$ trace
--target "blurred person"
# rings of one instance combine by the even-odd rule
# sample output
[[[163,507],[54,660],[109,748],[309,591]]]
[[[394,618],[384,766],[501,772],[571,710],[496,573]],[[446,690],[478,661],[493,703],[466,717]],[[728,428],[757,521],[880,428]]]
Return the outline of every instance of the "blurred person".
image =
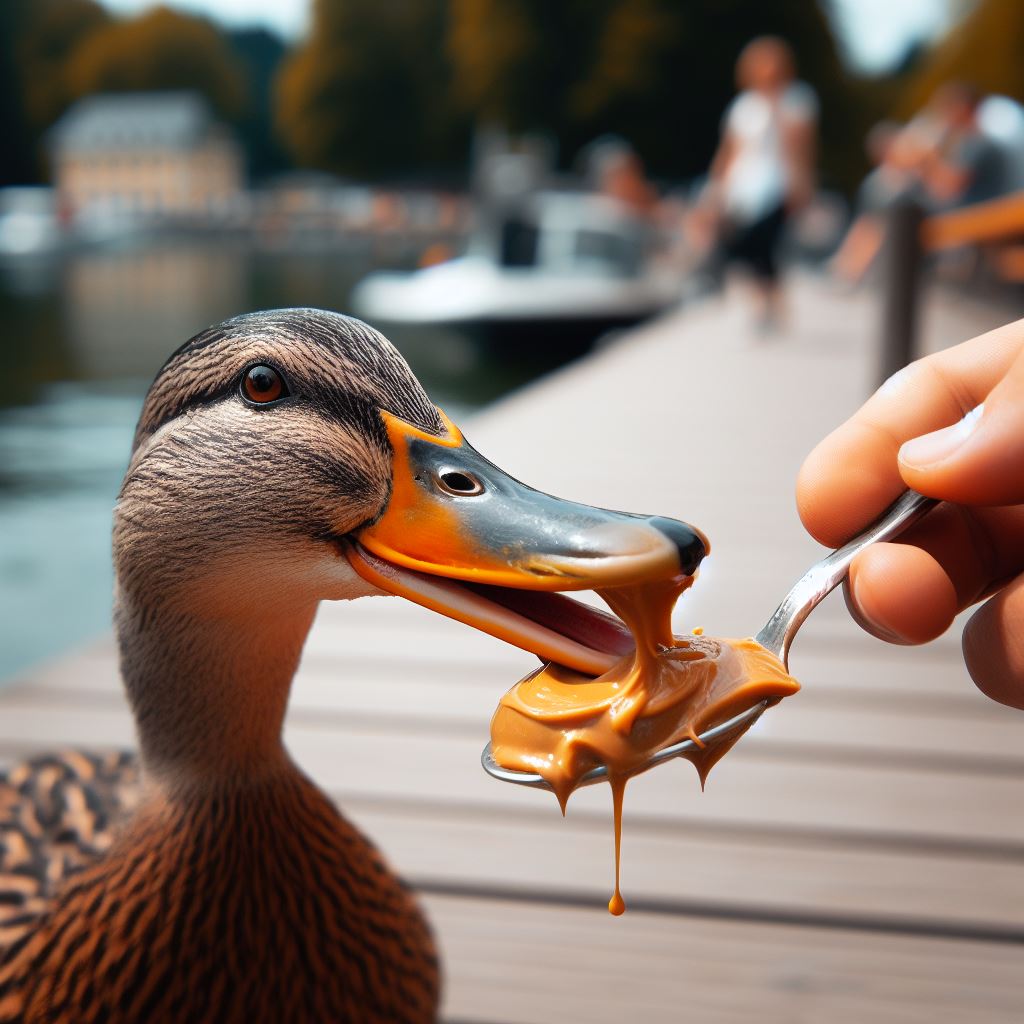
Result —
[[[720,219],[719,242],[724,261],[744,264],[754,275],[757,291],[759,320],[764,327],[775,326],[781,315],[778,250],[787,219],[811,201],[815,185],[818,103],[814,91],[805,83],[796,80],[795,58],[789,45],[780,38],[767,36],[754,39],[742,51],[735,67],[739,93],[724,113],[721,141],[711,165],[705,201]]]
[[[998,141],[982,130],[978,115],[983,97],[973,86],[963,82],[949,82],[939,87],[928,105],[927,115],[934,123],[934,142],[922,155],[916,171],[934,209],[941,209],[967,205],[998,197],[1008,191],[1008,173],[1006,153]]]
[[[896,197],[910,195],[929,212],[938,212],[999,197],[1011,189],[1009,152],[1003,144],[983,129],[979,116],[984,100],[978,91],[964,82],[947,82],[937,90],[922,112],[903,129],[883,136],[881,153],[871,152],[876,167],[865,180],[858,195],[859,214],[832,262],[833,271],[850,282],[860,281],[870,267],[881,248],[884,239],[886,210]]]
[[[965,627],[962,644],[966,667],[977,686],[992,699],[1024,709],[1024,324],[1021,320],[920,360],[891,377],[861,409],[815,448],[800,471],[797,487],[798,511],[807,530],[824,545],[838,546],[869,523],[908,487],[945,502],[894,542],[871,545],[854,560],[846,586],[847,605],[861,626],[880,639],[899,644],[922,644],[944,633],[958,612],[983,601]]]
[[[872,168],[859,187],[855,203],[856,214],[830,264],[831,271],[844,280],[855,283],[862,279],[881,248],[885,229],[884,212],[896,198],[917,187],[915,168],[921,149],[915,138],[915,133],[894,122],[884,121],[873,126],[864,143]]]
[[[939,127],[935,145],[925,156],[921,165],[921,179],[927,190],[931,209],[940,211],[992,200],[1010,192],[1019,182],[1015,180],[1015,154],[1012,142],[990,132],[981,117],[987,101],[974,87],[962,82],[949,82],[937,89],[930,104]],[[1019,280],[1019,257],[1014,246],[994,244],[979,246],[980,252],[998,275],[1010,280]]]
[[[600,161],[596,175],[596,192],[618,203],[633,216],[640,218],[649,218],[653,216],[658,204],[658,195],[647,179],[643,161],[631,148],[623,148],[606,154]]]
[[[622,215],[621,234],[623,265],[628,266],[633,273],[640,273],[655,254],[659,241],[657,229],[661,208],[659,195],[648,180],[642,159],[627,141],[615,136],[607,136],[590,143],[580,154],[580,163],[587,186],[598,196],[611,201]]]

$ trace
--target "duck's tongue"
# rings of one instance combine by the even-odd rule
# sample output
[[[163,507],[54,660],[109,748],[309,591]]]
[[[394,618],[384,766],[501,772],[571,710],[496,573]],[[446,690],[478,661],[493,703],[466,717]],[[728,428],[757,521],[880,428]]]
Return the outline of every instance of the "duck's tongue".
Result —
[[[594,676],[600,675],[634,648],[633,636],[624,623],[614,616],[576,601],[560,593],[524,590],[455,580],[426,574],[395,565],[372,554],[356,543],[346,551],[349,561],[360,576],[377,587],[465,623],[535,654],[539,657]]]
[[[483,584],[463,583],[465,587],[477,593],[484,599],[495,603],[566,638],[592,650],[620,658],[634,649],[635,644],[633,636],[623,621],[618,617],[575,600],[561,593],[529,591]]]

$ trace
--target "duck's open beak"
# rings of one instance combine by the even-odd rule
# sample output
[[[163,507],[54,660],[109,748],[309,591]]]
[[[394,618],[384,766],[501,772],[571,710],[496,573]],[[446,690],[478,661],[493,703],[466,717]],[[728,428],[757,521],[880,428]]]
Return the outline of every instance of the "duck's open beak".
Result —
[[[530,488],[501,471],[472,448],[449,420],[447,437],[430,435],[387,413],[382,413],[394,454],[392,494],[382,516],[356,534],[347,556],[358,573],[374,585],[457,619],[553,661],[584,672],[600,673],[633,647],[633,639],[620,620],[553,592],[607,588],[694,575],[709,546],[701,532],[677,520],[615,512],[565,501]]]

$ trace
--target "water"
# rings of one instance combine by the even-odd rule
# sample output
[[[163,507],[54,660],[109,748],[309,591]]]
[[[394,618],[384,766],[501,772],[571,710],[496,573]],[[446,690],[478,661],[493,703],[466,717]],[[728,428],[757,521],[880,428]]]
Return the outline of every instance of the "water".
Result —
[[[0,680],[46,657],[77,645],[109,628],[112,585],[109,544],[111,510],[128,457],[132,433],[146,387],[169,352],[198,331],[233,314],[254,309],[302,305],[345,311],[351,286],[371,267],[407,265],[411,256],[396,243],[347,251],[257,251],[239,241],[151,238],[100,249],[0,264],[0,352],[4,370],[0,399]],[[529,379],[542,368],[494,361],[465,338],[443,330],[408,328],[388,331],[436,402],[456,420]]]

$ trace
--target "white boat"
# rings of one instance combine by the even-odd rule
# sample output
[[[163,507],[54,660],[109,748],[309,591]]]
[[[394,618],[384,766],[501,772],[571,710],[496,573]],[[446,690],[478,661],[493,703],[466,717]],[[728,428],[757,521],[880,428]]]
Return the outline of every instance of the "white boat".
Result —
[[[53,190],[47,187],[25,186],[0,188],[0,258],[18,259],[38,255],[49,255],[58,249],[63,242],[56,212],[56,203]]]
[[[674,305],[680,301],[681,285],[678,275],[655,272],[648,259],[652,232],[649,226],[632,217],[617,202],[587,193],[540,192],[493,218],[474,236],[466,256],[411,272],[380,271],[368,275],[353,291],[352,302],[358,314],[373,322],[445,325],[471,330],[493,341],[527,348],[556,343],[568,348],[583,348],[609,329],[632,325]]]

